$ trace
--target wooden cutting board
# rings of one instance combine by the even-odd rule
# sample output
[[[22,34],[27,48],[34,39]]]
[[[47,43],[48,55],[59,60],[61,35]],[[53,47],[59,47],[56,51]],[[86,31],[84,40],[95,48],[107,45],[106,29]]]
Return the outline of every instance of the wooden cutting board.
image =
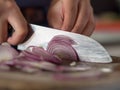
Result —
[[[106,90],[114,90],[118,88],[120,88],[120,58],[114,57],[113,56],[113,60],[114,62],[110,64],[98,64],[88,63],[89,66],[90,64],[93,68],[94,66],[93,70],[89,71],[67,73],[63,73],[47,72],[42,72],[42,71],[38,73],[27,73],[15,71],[0,71],[0,90],[74,90],[72,89],[77,90],[83,89],[86,90],[101,90],[99,89]],[[67,76],[68,74],[68,78]]]

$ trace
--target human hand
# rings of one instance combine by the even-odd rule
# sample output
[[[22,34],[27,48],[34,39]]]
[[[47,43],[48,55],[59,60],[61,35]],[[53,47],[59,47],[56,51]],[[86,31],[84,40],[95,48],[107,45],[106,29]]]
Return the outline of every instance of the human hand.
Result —
[[[52,0],[48,13],[48,22],[51,27],[64,30],[76,33],[83,34],[89,36],[91,35],[95,27],[95,22],[93,14],[93,10],[90,3],[90,0]]]
[[[25,38],[28,32],[28,29],[27,22],[24,18],[19,9],[14,0],[0,0],[0,43],[5,42],[7,42],[11,44],[12,45],[16,45],[22,42]],[[14,29],[15,30],[11,37],[8,37],[8,24],[10,24]]]

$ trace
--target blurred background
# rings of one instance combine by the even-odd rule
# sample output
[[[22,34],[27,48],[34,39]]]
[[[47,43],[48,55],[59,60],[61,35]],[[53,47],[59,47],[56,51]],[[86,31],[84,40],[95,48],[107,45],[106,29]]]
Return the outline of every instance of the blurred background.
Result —
[[[94,11],[94,13],[96,21],[96,26],[95,31],[91,37],[99,42],[106,48],[110,55],[115,56],[119,56],[120,58],[120,0],[91,0],[91,3],[93,7]],[[25,17],[28,21],[30,23],[32,23],[44,26],[48,26],[48,24],[46,18],[47,11],[50,3],[50,0],[16,0],[17,3],[21,9],[22,12]]]
[[[103,0],[105,1],[101,0],[91,0],[91,3],[94,9],[94,12],[96,20],[96,26],[95,31],[92,36],[92,38],[96,39],[99,42],[105,47],[112,56],[119,56],[120,58],[120,0]]]

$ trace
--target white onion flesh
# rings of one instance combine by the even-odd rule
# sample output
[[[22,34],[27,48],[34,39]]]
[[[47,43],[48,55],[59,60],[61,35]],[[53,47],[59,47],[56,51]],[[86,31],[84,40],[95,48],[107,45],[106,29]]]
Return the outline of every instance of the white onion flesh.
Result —
[[[0,45],[0,62],[10,60],[18,56],[19,55],[18,51],[17,51],[8,44],[7,43],[3,43],[5,44]]]

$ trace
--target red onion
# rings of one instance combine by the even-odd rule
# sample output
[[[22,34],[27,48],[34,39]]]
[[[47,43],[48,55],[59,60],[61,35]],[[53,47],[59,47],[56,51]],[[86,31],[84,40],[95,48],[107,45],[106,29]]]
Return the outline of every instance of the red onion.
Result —
[[[31,61],[31,60],[34,61],[40,61],[40,60],[39,56],[38,56],[31,52],[26,50],[22,51],[22,53],[21,51],[20,56],[24,56],[26,58]]]
[[[57,64],[61,64],[61,59],[56,56],[53,55],[44,50],[43,48],[39,47],[29,47],[28,49],[22,52],[21,53],[27,58],[31,58],[32,60],[45,61],[51,62]]]
[[[4,44],[0,45],[0,63],[1,61],[10,60],[18,56],[19,54],[19,52],[17,51],[8,44],[6,43],[2,43]]]
[[[62,68],[56,65],[65,64],[67,64],[72,62],[74,61],[78,61],[78,57],[76,52],[72,46],[72,45],[77,44],[71,38],[63,35],[57,35],[50,41],[48,45],[47,50],[41,47],[31,46],[29,47],[25,50],[18,52],[13,48],[9,45],[0,45],[0,57],[1,63],[0,61],[0,66],[7,66],[11,68],[14,68],[22,70],[22,71],[31,72],[42,70],[53,71],[58,72],[67,71],[71,71],[75,69],[76,71],[82,69],[80,68],[74,68],[64,67]],[[7,60],[9,61],[4,61]]]
[[[49,42],[47,49],[48,52],[52,54],[57,56],[62,59],[63,63],[63,64],[67,64],[73,61],[78,61],[78,57],[76,52],[72,46],[72,45],[76,43],[70,38],[66,36],[62,35],[58,36],[60,35],[56,36]]]

